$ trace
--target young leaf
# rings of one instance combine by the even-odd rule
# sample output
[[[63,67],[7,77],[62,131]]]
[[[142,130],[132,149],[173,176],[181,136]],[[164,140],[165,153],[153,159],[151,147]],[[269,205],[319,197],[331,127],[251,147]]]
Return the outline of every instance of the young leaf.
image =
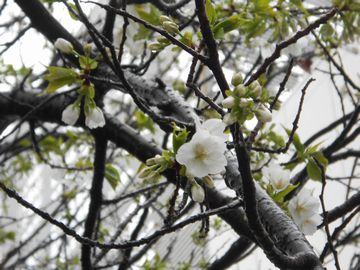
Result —
[[[213,25],[216,21],[217,16],[216,11],[211,1],[212,0],[206,0],[206,4],[205,8],[206,10],[206,14],[211,25]]]
[[[321,170],[316,163],[313,158],[310,157],[308,160],[306,167],[307,173],[310,178],[314,180],[320,181],[322,177],[322,173]]]
[[[47,86],[46,90],[48,93],[52,93],[56,91],[58,89],[66,85],[69,85],[74,83],[78,80],[79,76],[76,71],[70,68],[66,68],[50,66],[48,69],[49,73],[44,76],[44,77],[49,83],[48,88]]]
[[[113,189],[114,190],[115,190],[117,186],[120,182],[120,175],[117,169],[110,164],[106,164],[105,169],[105,177],[106,179]]]
[[[184,128],[179,131],[174,129],[173,134],[173,149],[174,153],[178,153],[177,152],[181,145],[183,145],[186,141],[189,132]]]

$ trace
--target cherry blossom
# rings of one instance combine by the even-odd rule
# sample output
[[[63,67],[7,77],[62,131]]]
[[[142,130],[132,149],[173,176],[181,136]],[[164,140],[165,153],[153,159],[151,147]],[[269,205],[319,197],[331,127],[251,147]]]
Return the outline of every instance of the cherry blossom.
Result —
[[[67,106],[62,113],[62,121],[67,124],[70,125],[74,125],[77,121],[79,117],[80,113],[80,108],[78,105],[74,104],[71,104]]]
[[[216,174],[221,172],[224,168],[226,164],[226,159],[224,155],[226,148],[223,138],[213,135],[208,131],[204,129],[199,129],[193,136],[191,140],[180,147],[176,155],[176,159],[180,164],[185,165],[188,174],[200,178],[205,176],[209,174]]]
[[[320,205],[319,201],[313,196],[311,191],[305,188],[303,188],[298,195],[293,198],[289,203],[288,208],[291,215],[294,221],[305,234],[313,234],[316,230],[316,226],[320,224],[322,218],[318,214],[318,210]]]
[[[90,129],[94,129],[99,127],[103,127],[105,124],[105,119],[102,111],[99,107],[95,107],[87,113],[86,114],[86,118],[85,123]]]
[[[272,186],[276,191],[280,191],[284,189],[289,185],[290,181],[290,172],[287,170],[283,170],[281,166],[277,164],[273,163],[271,165],[264,170],[266,177],[269,181]]]

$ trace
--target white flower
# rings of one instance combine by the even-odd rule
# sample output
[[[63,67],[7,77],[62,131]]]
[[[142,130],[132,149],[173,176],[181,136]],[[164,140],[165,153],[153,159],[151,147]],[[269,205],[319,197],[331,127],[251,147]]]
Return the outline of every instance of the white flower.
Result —
[[[204,201],[205,197],[205,193],[203,188],[198,184],[197,184],[194,180],[192,184],[191,191],[192,198],[195,202],[202,203]]]
[[[260,104],[257,107],[256,111],[255,109],[255,114],[258,120],[263,123],[270,122],[272,119],[272,115],[271,113],[264,105]]]
[[[209,132],[210,134],[210,135],[218,137],[222,139],[223,139],[224,143],[228,138],[229,137],[225,134],[224,133],[226,126],[221,119],[212,118],[205,121],[201,124],[197,126],[197,128],[198,130],[203,129]]]
[[[294,220],[297,225],[302,232],[307,235],[311,235],[315,233],[317,229],[317,226],[321,224],[322,220],[322,218],[319,214],[315,214],[302,220]]]
[[[222,102],[221,102],[224,108],[226,108],[231,109],[235,104],[235,98],[231,96],[226,97]]]
[[[77,121],[79,117],[80,113],[80,107],[74,104],[71,104],[67,106],[62,113],[62,121],[67,124],[70,125],[74,125]]]
[[[68,41],[62,38],[58,38],[55,42],[54,44],[57,49],[64,53],[68,54],[72,53],[73,49],[73,45]]]
[[[292,216],[294,221],[303,232],[305,234],[313,234],[316,230],[318,225],[321,223],[322,219],[318,213],[318,209],[320,205],[319,201],[313,197],[310,190],[304,188],[302,191],[289,202],[288,209]]]
[[[303,188],[299,193],[299,194],[292,199],[291,199],[289,203],[288,208],[294,220],[303,220],[317,213],[320,205],[318,200],[312,196],[312,195],[311,191],[305,188]]]
[[[273,163],[275,164],[272,164],[264,171],[272,186],[276,191],[280,191],[284,189],[289,185],[290,177],[290,172],[287,170],[283,170],[281,166],[277,164]]]
[[[221,172],[224,168],[226,164],[226,159],[224,155],[225,149],[226,151],[226,146],[223,139],[219,137],[211,135],[208,131],[203,129],[199,129],[193,136],[191,140],[180,147],[178,151],[176,156],[176,160],[181,164],[186,166],[187,172],[195,177],[203,177],[209,174],[216,174]]]
[[[87,115],[86,113],[86,118],[85,123],[90,129],[94,129],[99,127],[103,127],[105,124],[105,119],[102,110],[98,107],[93,108]]]

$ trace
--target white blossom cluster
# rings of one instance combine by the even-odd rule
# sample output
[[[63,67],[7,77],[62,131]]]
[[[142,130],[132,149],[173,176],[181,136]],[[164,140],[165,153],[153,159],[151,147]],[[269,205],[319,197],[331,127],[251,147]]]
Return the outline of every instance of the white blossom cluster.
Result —
[[[288,206],[288,209],[294,221],[302,232],[307,235],[311,235],[317,231],[317,225],[321,224],[322,219],[318,212],[319,206],[319,202],[316,198],[312,196],[312,192],[304,187],[298,195],[291,199]],[[271,185],[276,192],[279,192],[287,188],[290,183],[290,172],[286,170],[283,170],[281,166],[277,164],[271,164],[264,172]]]
[[[314,197],[313,198],[312,193],[309,189],[303,188],[298,195],[293,198],[289,203],[288,208],[291,215],[294,221],[300,229],[304,234],[311,235],[315,233],[317,229],[317,226],[321,224],[322,220],[321,216],[317,213],[320,205],[319,201]]]
[[[85,123],[90,129],[94,129],[99,127],[103,127],[105,124],[105,119],[102,110],[98,107],[97,106],[93,108],[87,113],[86,111],[85,116],[86,116]],[[71,104],[66,107],[62,113],[62,121],[67,124],[70,125],[74,125],[77,121],[79,117],[80,113],[80,105],[75,102],[75,103]]]

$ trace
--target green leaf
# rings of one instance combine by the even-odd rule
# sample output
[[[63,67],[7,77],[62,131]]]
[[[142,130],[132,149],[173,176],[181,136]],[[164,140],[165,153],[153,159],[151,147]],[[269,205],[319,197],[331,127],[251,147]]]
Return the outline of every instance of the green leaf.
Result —
[[[77,14],[79,13],[77,8],[75,4],[71,3],[68,2],[68,4]],[[78,17],[73,14],[73,13],[69,11],[69,14],[72,19],[76,21],[78,21]]]
[[[50,66],[48,69],[49,73],[44,76],[45,80],[49,81],[49,84],[45,91],[48,93],[52,93],[56,91],[58,89],[66,85],[70,85],[76,82],[79,78],[79,76],[76,71],[70,68],[67,68]]]
[[[211,25],[212,25],[216,22],[217,16],[216,11],[213,4],[212,4],[211,0],[206,0],[205,11],[206,9],[206,14]]]
[[[323,154],[323,153],[318,151],[318,152],[313,153],[312,156],[315,159],[324,167],[324,169],[326,168],[328,164],[328,160]]]
[[[301,142],[299,137],[297,133],[295,133],[293,137],[293,142],[292,142],[294,145],[296,149],[299,153],[300,154],[302,155],[305,151],[305,147]],[[289,129],[285,129],[285,130],[289,137],[291,133],[291,130]]]
[[[137,126],[140,130],[147,129],[153,134],[155,133],[155,129],[153,120],[141,111],[136,111],[135,114],[136,122]]]
[[[285,196],[295,189],[296,189],[299,184],[295,185],[289,184],[285,189],[279,192],[274,195],[273,196],[274,201],[280,203],[282,203]]]
[[[219,35],[219,31],[223,33],[224,34],[236,29],[243,23],[243,19],[237,15],[233,15],[218,23],[214,26],[213,31],[214,35],[217,36]]]
[[[133,36],[133,40],[136,41],[147,39],[150,37],[151,31],[147,28],[142,25],[139,25],[138,30],[138,32]]]
[[[1,244],[6,242],[7,240],[14,241],[16,236],[16,233],[13,231],[9,231],[7,232],[0,229],[0,242]]]
[[[161,25],[161,23],[159,18],[160,16],[160,12],[152,5],[150,5],[150,11],[148,12],[145,10],[143,5],[135,5],[135,9],[138,14],[140,18],[154,25]]]
[[[105,169],[105,177],[106,179],[113,189],[114,191],[120,182],[120,175],[117,169],[110,164],[106,164]]]
[[[89,69],[91,70],[96,69],[96,68],[98,64],[96,60],[91,58],[90,57],[81,55],[79,58],[79,63],[81,68],[84,69]]]
[[[173,149],[174,153],[178,153],[177,152],[181,145],[183,145],[186,141],[189,133],[185,128],[178,130],[177,131],[174,127],[173,136]]]
[[[310,178],[314,180],[320,181],[322,178],[322,174],[321,170],[316,163],[313,158],[310,157],[308,160],[306,167],[307,173]]]

